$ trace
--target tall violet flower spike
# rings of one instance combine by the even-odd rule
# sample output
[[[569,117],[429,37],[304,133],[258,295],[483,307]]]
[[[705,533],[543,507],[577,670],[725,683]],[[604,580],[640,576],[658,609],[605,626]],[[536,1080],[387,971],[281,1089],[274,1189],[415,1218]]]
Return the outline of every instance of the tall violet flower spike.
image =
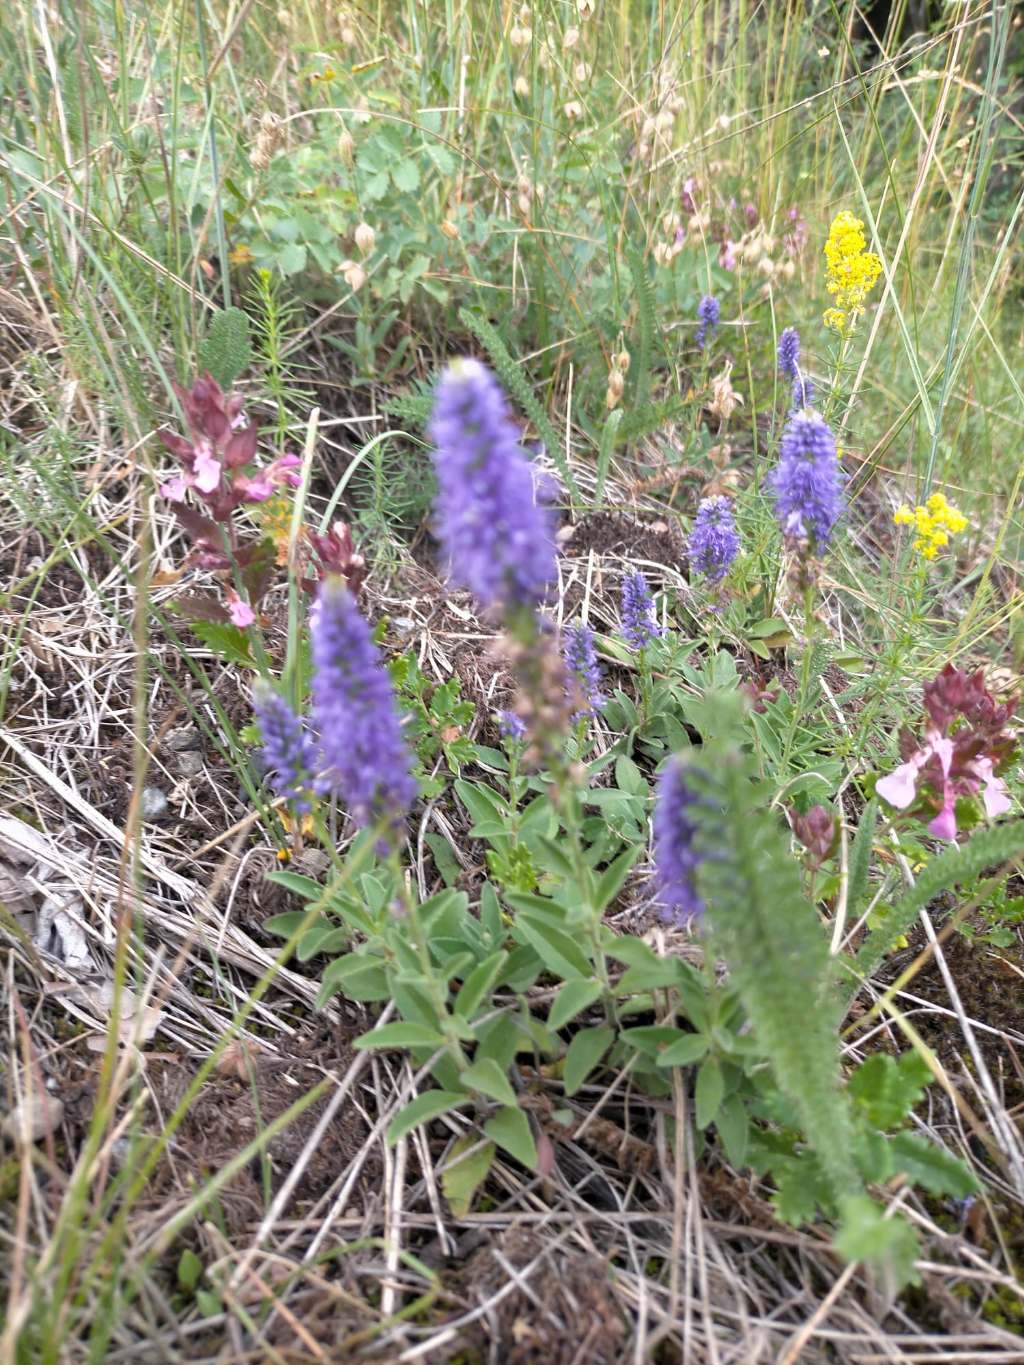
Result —
[[[844,509],[842,489],[845,477],[838,464],[835,439],[828,425],[816,411],[793,412],[783,432],[779,464],[770,477],[776,500],[776,512],[784,537],[808,545],[814,553],[821,553],[828,545],[834,527]]]
[[[701,860],[695,845],[697,825],[693,817],[697,797],[687,782],[684,764],[676,755],[668,761],[659,778],[653,824],[655,869],[662,920],[684,928],[703,915],[704,905],[696,886],[696,875]]]
[[[570,699],[577,707],[571,718],[573,722],[594,717],[605,703],[600,691],[601,676],[597,658],[593,633],[587,626],[581,624],[569,627],[565,634],[564,655],[570,691]]]
[[[322,585],[310,615],[313,670],[313,711],[321,743],[321,774],[317,780],[318,792],[337,791],[360,827],[381,822],[389,839],[395,837],[418,789],[410,771],[410,755],[402,735],[392,685],[366,622],[347,587],[338,579],[327,578]]]
[[[810,380],[805,377],[800,368],[800,337],[796,328],[790,327],[784,330],[779,341],[777,353],[779,371],[792,381],[792,410],[796,411],[802,408],[810,406],[813,398],[813,390]]]
[[[718,324],[720,316],[720,302],[715,296],[708,294],[703,296],[698,307],[699,324],[696,335],[696,341],[699,348],[704,348],[709,330],[713,332]]]
[[[632,651],[639,652],[654,639],[663,636],[663,631],[655,617],[653,600],[647,580],[641,572],[637,571],[629,575],[623,582],[621,612],[623,637]]]
[[[717,584],[727,573],[739,550],[740,540],[734,524],[731,500],[723,495],[704,499],[700,502],[688,545],[688,552],[691,568],[696,572],[705,574],[711,582]]]
[[[540,603],[556,574],[555,544],[550,516],[540,504],[534,474],[521,448],[519,432],[498,381],[484,365],[470,358],[450,365],[438,384],[430,429],[439,488],[435,509],[437,533],[453,580],[471,591],[482,607],[533,607]]]
[[[315,747],[304,722],[270,685],[261,681],[254,690],[253,706],[263,742],[256,759],[276,794],[287,799],[299,814],[310,812],[313,778],[316,762]]]

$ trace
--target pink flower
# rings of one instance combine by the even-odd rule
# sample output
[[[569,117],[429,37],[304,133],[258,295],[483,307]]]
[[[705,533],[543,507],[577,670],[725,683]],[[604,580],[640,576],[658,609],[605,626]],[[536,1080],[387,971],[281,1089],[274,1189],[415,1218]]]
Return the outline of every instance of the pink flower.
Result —
[[[256,621],[255,614],[250,606],[233,589],[227,589],[228,610],[230,619],[235,626],[245,629]]]
[[[186,491],[190,485],[185,476],[178,475],[161,485],[160,490],[161,495],[170,501],[179,503],[184,501]]]
[[[982,798],[987,817],[993,818],[1008,811],[1011,805],[1005,782],[994,774],[992,761],[986,757],[975,761],[974,769],[983,786]]]
[[[221,480],[222,466],[220,462],[214,458],[212,450],[206,443],[199,443],[196,448],[192,483],[202,493],[212,493],[218,488]]]
[[[899,765],[891,774],[876,783],[876,792],[891,805],[899,809],[905,809],[912,803],[916,796],[917,778],[923,759],[915,759]]]
[[[927,723],[923,742],[915,747],[914,735],[904,730],[899,741],[903,761],[893,772],[876,783],[876,792],[892,806],[905,811],[917,802],[922,818],[933,812],[927,829],[936,838],[953,840],[957,837],[956,801],[979,793],[987,817],[992,819],[1008,811],[1011,805],[1006,785],[994,770],[1010,761],[1016,749],[1015,741],[1007,726],[1016,705],[1016,698],[999,704],[985,686],[981,670],[971,675],[949,665],[923,689]]]
[[[737,265],[737,261],[735,253],[736,244],[728,240],[724,240],[721,244],[719,250],[718,261],[721,268],[730,271],[734,271]]]

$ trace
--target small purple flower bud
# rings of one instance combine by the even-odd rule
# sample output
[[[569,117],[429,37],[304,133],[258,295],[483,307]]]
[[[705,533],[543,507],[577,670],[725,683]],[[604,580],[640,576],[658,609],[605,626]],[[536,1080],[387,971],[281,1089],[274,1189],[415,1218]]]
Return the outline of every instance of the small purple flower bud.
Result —
[[[570,718],[574,723],[580,720],[594,718],[603,705],[605,700],[600,691],[601,676],[597,658],[593,632],[586,626],[582,624],[568,627],[565,635],[564,648],[564,657],[568,675],[570,701],[579,705]]]
[[[258,765],[275,793],[289,801],[297,813],[304,814],[311,810],[311,795],[315,762],[315,747],[305,724],[286,701],[267,683],[261,680],[254,689],[253,706],[263,743],[257,754]]]
[[[439,489],[435,507],[437,532],[453,580],[473,593],[483,608],[538,606],[556,575],[556,552],[550,517],[539,502],[537,482],[521,447],[520,432],[510,414],[505,395],[492,373],[476,359],[458,360],[446,370],[438,384],[430,430]]]
[[[696,341],[699,348],[704,348],[707,337],[709,331],[713,332],[717,327],[720,316],[720,302],[715,296],[708,294],[703,296],[698,307],[698,316],[700,323],[696,335]]]
[[[644,575],[639,571],[629,574],[623,583],[621,612],[623,636],[631,650],[637,653],[654,639],[663,636],[663,631],[656,619],[651,591]]]
[[[719,583],[728,571],[739,550],[740,540],[734,524],[731,500],[723,495],[701,500],[688,545],[688,553],[691,567],[695,572],[705,574],[712,583]]]
[[[320,736],[323,772],[316,785],[320,791],[337,791],[357,824],[364,826],[383,822],[389,839],[396,836],[418,790],[410,769],[410,755],[403,737],[392,685],[366,621],[357,608],[353,596],[340,580],[327,578],[321,586],[310,615],[313,670],[313,709]]]
[[[784,536],[788,539],[808,544],[814,553],[821,553],[828,545],[834,527],[844,509],[842,489],[845,477],[838,464],[835,439],[825,420],[816,411],[804,410],[792,414],[782,435],[779,464],[770,477],[776,500],[776,514]]]
[[[500,710],[498,714],[499,733],[503,739],[518,742],[524,740],[526,736],[526,727],[523,719],[514,712],[509,710]]]
[[[665,766],[658,779],[656,803],[653,816],[654,856],[662,920],[684,928],[703,915],[704,905],[696,886],[696,876],[701,858],[695,846],[697,826],[693,818],[693,809],[699,799],[687,782],[684,764],[679,756],[673,756]]]

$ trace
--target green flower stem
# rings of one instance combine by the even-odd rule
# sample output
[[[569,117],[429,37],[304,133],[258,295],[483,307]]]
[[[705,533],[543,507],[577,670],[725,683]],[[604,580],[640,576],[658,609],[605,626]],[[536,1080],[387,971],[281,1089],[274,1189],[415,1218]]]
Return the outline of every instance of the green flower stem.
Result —
[[[808,584],[804,589],[804,648],[797,694],[783,752],[783,768],[788,769],[792,752],[800,722],[805,708],[810,687],[811,666],[813,661],[813,648],[817,625],[814,613],[814,596],[812,587]]]

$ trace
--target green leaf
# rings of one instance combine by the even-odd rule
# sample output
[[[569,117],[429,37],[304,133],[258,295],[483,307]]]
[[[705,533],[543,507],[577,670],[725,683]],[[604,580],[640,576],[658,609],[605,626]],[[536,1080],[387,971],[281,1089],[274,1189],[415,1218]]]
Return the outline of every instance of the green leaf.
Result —
[[[698,1071],[695,1092],[695,1120],[698,1128],[706,1128],[716,1120],[725,1092],[724,1075],[720,1064],[716,1059],[710,1058],[703,1062]]]
[[[190,631],[215,654],[226,662],[255,670],[256,665],[251,652],[250,642],[245,632],[237,626],[224,622],[196,620],[188,622]]]
[[[495,1154],[494,1142],[481,1140],[476,1134],[467,1134],[457,1139],[453,1144],[441,1173],[442,1189],[452,1214],[457,1219],[464,1218],[470,1211],[474,1195],[489,1173]]]
[[[678,978],[677,961],[669,958],[660,959],[655,958],[653,962],[631,967],[620,978],[615,987],[617,994],[628,995],[676,985]]]
[[[709,1049],[710,1041],[704,1033],[693,1033],[681,1037],[656,1054],[657,1066],[664,1067],[680,1065],[685,1066],[693,1064],[705,1057]]]
[[[263,923],[262,928],[267,932],[286,939],[291,937],[303,922],[307,912],[301,911],[289,911],[271,917]]]
[[[979,1182],[962,1160],[915,1134],[903,1132],[890,1137],[889,1142],[895,1172],[905,1174],[909,1181],[934,1195],[961,1198],[980,1190]]]
[[[446,1039],[435,1029],[421,1024],[402,1021],[380,1026],[356,1039],[353,1044],[355,1048],[363,1050],[375,1048],[413,1048],[417,1047],[436,1048],[443,1046]]]
[[[516,933],[526,939],[550,972],[563,979],[589,976],[593,967],[575,940],[560,931],[530,919],[523,913],[516,920]]]
[[[396,187],[404,193],[413,193],[419,188],[420,178],[418,165],[407,153],[403,158],[395,162],[391,167],[391,177]]]
[[[875,1053],[859,1066],[849,1079],[847,1092],[863,1110],[869,1122],[876,1128],[884,1130],[897,1126],[905,1119],[920,1099],[931,1077],[929,1067],[916,1052],[907,1052],[897,1060],[885,1053]]]
[[[844,1198],[841,1208],[841,1224],[834,1238],[835,1249],[849,1262],[867,1262],[883,1272],[892,1291],[897,1291],[905,1285],[920,1282],[914,1264],[919,1252],[917,1237],[910,1225],[901,1217],[885,1218],[883,1209],[866,1195]]]
[[[565,1093],[570,1096],[575,1094],[608,1050],[614,1038],[614,1032],[610,1027],[598,1026],[582,1030],[573,1037],[566,1055],[563,1074]]]
[[[461,1015],[468,1020],[472,1019],[483,1000],[488,996],[501,974],[508,959],[508,954],[503,950],[498,950],[478,964],[465,979],[456,997],[454,1005],[454,1012]]]
[[[735,1094],[726,1098],[720,1106],[715,1121],[715,1126],[728,1159],[736,1168],[745,1165],[750,1129],[749,1119],[746,1108],[741,1098]]]
[[[323,894],[324,887],[309,877],[297,873],[286,871],[274,871],[267,874],[266,880],[281,886],[307,900],[315,900]],[[273,921],[267,921],[265,927]],[[285,918],[281,916],[274,918]]]
[[[507,1107],[500,1110],[483,1125],[486,1135],[529,1169],[534,1170],[537,1164],[537,1152],[527,1116],[517,1107]]]
[[[281,247],[276,253],[276,263],[281,273],[287,276],[297,274],[305,268],[307,260],[307,250],[304,244],[290,242]]]
[[[615,761],[615,771],[616,785],[620,790],[633,796],[647,797],[649,789],[647,782],[636,763],[626,755],[620,755]]]
[[[217,382],[225,389],[229,389],[251,362],[253,350],[250,335],[250,326],[248,316],[236,306],[219,310],[214,316],[208,332],[198,349],[198,362],[200,371],[209,371]]]
[[[517,1102],[516,1095],[509,1082],[507,1076],[497,1062],[490,1058],[485,1058],[474,1063],[462,1072],[461,1079],[463,1084],[507,1106],[515,1107]]]
[[[595,911],[602,912],[610,906],[621,889],[631,869],[644,850],[641,845],[635,845],[626,850],[615,859],[601,875],[598,881],[595,896]]]
[[[550,1028],[556,1030],[561,1028],[599,998],[603,989],[602,985],[599,981],[591,979],[574,979],[565,983],[559,992],[549,1011],[547,1021]]]
[[[412,1129],[445,1113],[464,1106],[470,1103],[470,1096],[453,1091],[439,1090],[430,1090],[419,1095],[402,1109],[391,1122],[387,1131],[387,1141],[391,1146]]]
[[[202,1261],[191,1249],[185,1248],[180,1257],[177,1269],[177,1277],[179,1285],[187,1291],[193,1292],[198,1284],[204,1269]]]

